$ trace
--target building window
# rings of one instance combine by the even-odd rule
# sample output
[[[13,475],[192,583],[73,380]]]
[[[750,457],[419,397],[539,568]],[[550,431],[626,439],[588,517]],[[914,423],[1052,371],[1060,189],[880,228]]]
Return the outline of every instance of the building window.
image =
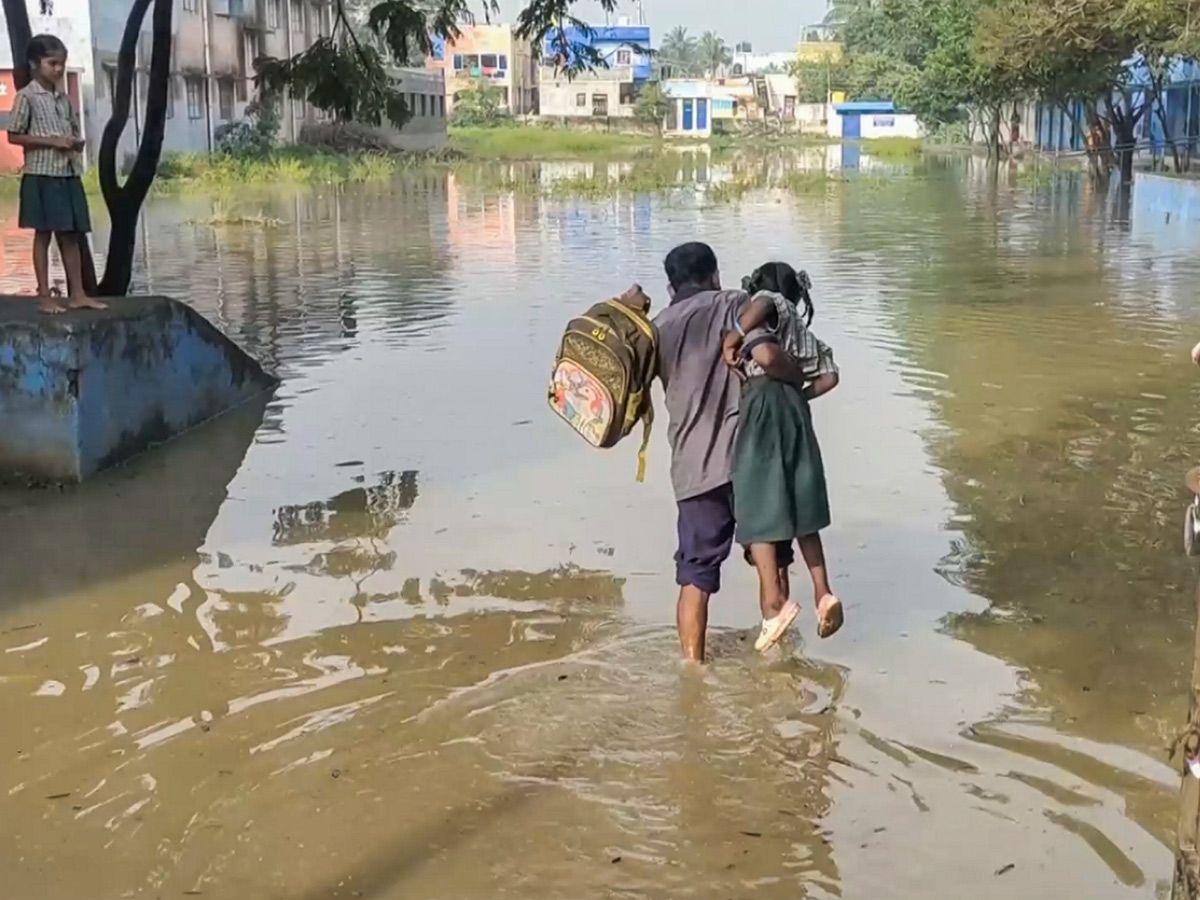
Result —
[[[480,57],[477,55],[465,55],[463,58],[465,68],[473,72],[479,68],[480,62]]]
[[[213,14],[219,16],[227,17],[231,15],[231,0],[211,0],[211,9]]]
[[[497,54],[483,54],[480,58],[480,64],[483,69],[493,69],[497,68]]]
[[[222,78],[218,82],[219,116],[223,121],[231,121],[234,117],[234,86],[232,80]]]
[[[310,21],[316,20],[316,29],[322,37],[329,37],[326,18],[324,12],[324,8],[318,3],[312,9]]]
[[[165,115],[167,119],[173,119],[175,114],[175,80],[173,76],[169,76],[167,88],[167,102]]]
[[[608,94],[593,94],[592,99],[592,115],[600,117],[607,117],[608,113]]]
[[[587,103],[587,97],[586,93],[581,92],[576,94],[575,101],[576,107],[586,107]]]
[[[446,114],[445,99],[445,95],[439,95],[438,99],[439,115],[441,118],[445,118]]]
[[[453,69],[456,71],[460,71],[463,67],[463,56],[460,54],[455,54],[453,57]]]
[[[111,99],[116,97],[116,69],[114,66],[104,65],[105,80],[104,84],[107,89],[108,97]]]
[[[182,9],[187,12],[196,12],[198,4],[196,0],[182,0]]]
[[[280,4],[281,0],[267,0],[266,7],[266,23],[268,29],[274,30],[279,27],[280,13]]]
[[[197,78],[187,78],[185,83],[188,114],[189,120],[198,120],[202,118],[204,106],[202,82]]]
[[[618,65],[631,65],[631,51],[628,49],[618,49],[616,56]]]
[[[498,62],[497,67],[501,70],[507,70],[508,64],[507,56],[503,54],[497,56]]]
[[[635,97],[634,84],[630,82],[628,83],[621,83],[619,86],[619,101],[621,105],[631,105],[635,103]]]
[[[41,16],[54,16],[54,5],[53,0],[40,0],[39,5],[39,11]]]
[[[290,0],[290,9],[291,29],[294,34],[304,34],[304,8],[300,0]]]
[[[293,116],[296,121],[303,120],[305,113],[305,105],[303,101],[295,100],[292,102]]]
[[[427,115],[427,96],[424,94],[420,94],[420,113],[423,117]]]

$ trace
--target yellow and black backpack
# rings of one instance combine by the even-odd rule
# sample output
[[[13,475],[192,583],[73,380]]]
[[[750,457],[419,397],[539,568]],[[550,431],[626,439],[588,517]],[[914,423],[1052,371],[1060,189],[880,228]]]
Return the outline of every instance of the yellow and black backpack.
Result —
[[[615,299],[601,302],[568,323],[556,358],[548,392],[549,406],[593,447],[611,448],[627,435],[640,420],[643,424],[643,436],[638,458],[637,481],[644,481],[647,449],[653,418],[650,388],[657,369],[657,336],[647,315],[649,300],[638,289],[636,306]]]

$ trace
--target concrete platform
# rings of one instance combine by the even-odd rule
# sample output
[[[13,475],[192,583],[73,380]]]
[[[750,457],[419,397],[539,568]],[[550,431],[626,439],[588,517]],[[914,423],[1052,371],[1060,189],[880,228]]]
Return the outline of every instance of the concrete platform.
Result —
[[[56,316],[40,314],[32,298],[0,296],[0,479],[29,478],[40,481],[81,481],[275,387],[278,381],[192,308],[165,297],[114,298],[107,311],[78,311]]]

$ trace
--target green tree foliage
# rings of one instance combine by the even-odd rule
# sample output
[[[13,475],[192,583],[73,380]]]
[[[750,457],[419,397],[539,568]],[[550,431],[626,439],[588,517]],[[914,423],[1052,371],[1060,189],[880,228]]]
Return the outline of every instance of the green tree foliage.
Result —
[[[663,123],[669,112],[671,102],[658,83],[650,83],[643,88],[637,99],[634,110],[634,116],[637,121],[648,124],[653,124],[661,131]]]
[[[732,54],[724,40],[712,31],[707,31],[699,39],[697,52],[699,63],[705,74],[716,77],[721,70],[732,62]]]
[[[461,35],[459,23],[475,21],[469,0],[333,0],[334,33],[290,58],[265,57],[255,61],[259,89],[272,96],[285,89],[341,121],[377,125],[386,121],[401,127],[410,115],[403,98],[402,80],[388,70],[394,62],[403,63],[432,54],[434,38],[453,39]],[[557,50],[557,64],[568,76],[605,65],[600,52],[586,40],[572,39],[572,27],[586,34],[589,26],[570,12],[576,0],[530,0],[517,17],[515,35],[541,48],[548,37]],[[498,13],[497,0],[482,0],[480,11],[486,21]],[[600,13],[614,13],[618,0],[598,0]]]
[[[1069,109],[1077,102],[1084,106],[1091,135],[1090,144],[1106,155],[1110,136],[1116,145],[1124,181],[1131,178],[1136,127],[1150,106],[1133,89],[1127,61],[1140,53],[1157,58],[1162,55],[1161,36],[1152,24],[1156,17],[1142,15],[1130,0],[1000,0],[982,15],[977,38],[977,51],[992,69],[1036,95]]]
[[[453,122],[456,126],[473,127],[493,127],[503,123],[508,118],[502,106],[502,97],[500,88],[485,78],[472,79],[471,84],[459,93],[455,101]]]
[[[696,74],[700,67],[699,45],[697,39],[688,33],[687,29],[678,25],[665,36],[658,52],[659,64],[665,68],[669,68],[672,74],[677,77],[686,77]]]

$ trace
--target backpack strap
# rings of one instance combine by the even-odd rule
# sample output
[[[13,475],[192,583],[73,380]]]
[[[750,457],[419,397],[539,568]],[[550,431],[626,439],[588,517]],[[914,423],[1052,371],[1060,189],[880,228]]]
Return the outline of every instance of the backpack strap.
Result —
[[[653,399],[647,394],[646,409],[643,415],[643,436],[638,452],[637,482],[644,482],[647,468],[647,453],[651,435],[654,416]]]

